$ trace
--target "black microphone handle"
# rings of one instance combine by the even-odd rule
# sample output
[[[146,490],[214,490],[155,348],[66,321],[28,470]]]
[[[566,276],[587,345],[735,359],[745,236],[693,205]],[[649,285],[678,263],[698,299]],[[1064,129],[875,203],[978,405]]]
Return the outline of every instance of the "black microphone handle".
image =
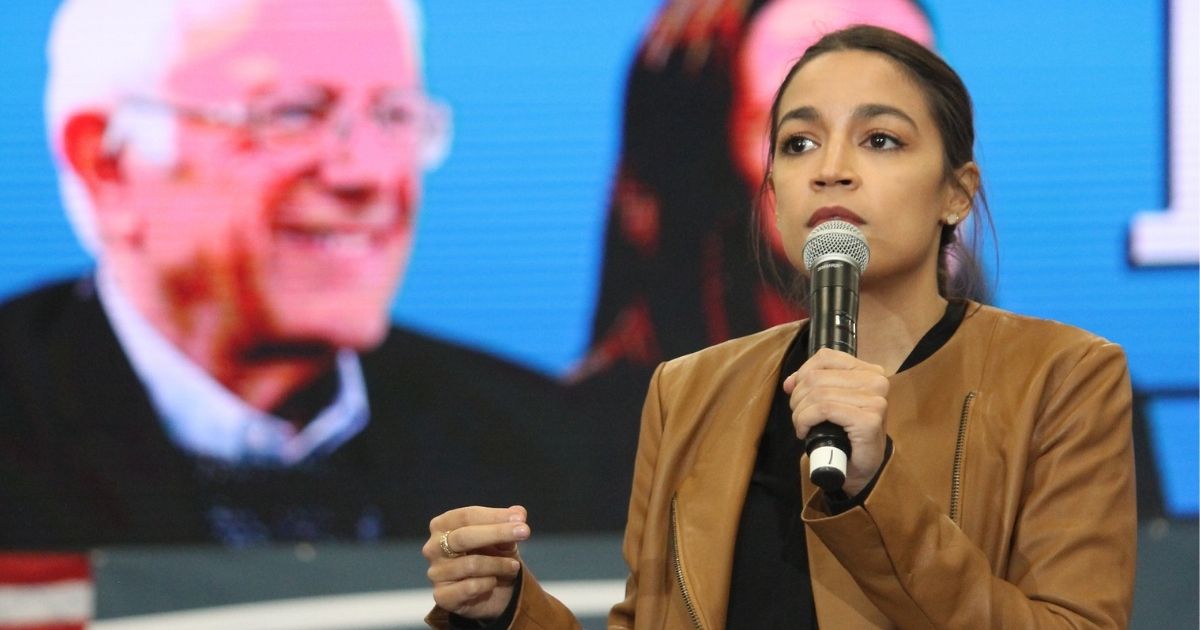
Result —
[[[858,311],[859,268],[854,264],[836,257],[826,261],[817,261],[811,274],[809,343],[808,352],[809,358],[822,348],[830,348],[856,356],[856,322]],[[805,448],[810,460],[810,480],[827,493],[841,491],[845,481],[847,465],[851,454],[851,445],[843,427],[826,420],[813,427],[806,438]]]

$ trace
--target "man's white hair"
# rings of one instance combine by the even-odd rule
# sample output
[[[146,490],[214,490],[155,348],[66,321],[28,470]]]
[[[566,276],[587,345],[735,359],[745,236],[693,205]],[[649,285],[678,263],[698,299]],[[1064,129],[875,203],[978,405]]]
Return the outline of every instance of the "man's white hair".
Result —
[[[47,46],[49,71],[45,95],[46,126],[50,149],[58,171],[61,196],[73,229],[84,248],[95,255],[100,245],[91,199],[82,181],[75,174],[64,152],[64,128],[72,114],[92,110],[110,114],[108,139],[138,139],[144,143],[138,148],[148,157],[168,164],[174,160],[174,117],[139,118],[136,124],[117,107],[121,99],[132,95],[153,96],[182,53],[182,44],[189,30],[218,22],[236,11],[244,10],[256,0],[63,0],[54,18]],[[396,17],[409,34],[418,70],[422,67],[421,13],[416,0],[390,0]]]

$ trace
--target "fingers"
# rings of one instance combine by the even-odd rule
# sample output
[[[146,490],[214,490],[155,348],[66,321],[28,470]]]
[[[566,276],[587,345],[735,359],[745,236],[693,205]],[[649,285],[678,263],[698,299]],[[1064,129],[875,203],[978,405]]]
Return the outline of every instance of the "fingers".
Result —
[[[884,377],[832,375],[834,376],[816,377],[794,388],[789,397],[789,405],[794,413],[807,409],[817,414],[829,413],[831,421],[841,407],[850,407],[881,414],[886,410],[889,384]]]
[[[795,372],[786,378],[783,385],[785,393],[792,394],[797,386],[806,385],[810,388],[839,381],[843,378],[859,379],[854,383],[872,382],[876,387],[887,382],[886,376],[882,367],[858,359],[846,353],[826,348],[822,348],[811,357]]]
[[[467,580],[474,578],[488,577],[495,578],[514,578],[520,570],[520,562],[512,558],[472,554],[451,559],[431,565],[427,572],[428,579],[435,584]]]
[[[524,522],[527,516],[525,508],[519,505],[506,508],[494,508],[475,506],[459,508],[448,511],[436,517],[430,521],[430,534],[439,534],[444,531],[452,530],[469,525]]]
[[[492,549],[498,547],[509,549],[514,548],[515,543],[526,540],[530,534],[530,527],[524,523],[506,523],[483,525],[470,525],[451,530],[447,535],[447,540],[449,548],[458,553],[467,553]],[[439,540],[439,553],[441,552]]]
[[[814,426],[827,420],[844,428],[852,448],[844,490],[854,497],[873,477],[881,466],[886,444],[887,397],[890,384],[883,369],[845,353],[823,348],[809,358],[801,368],[785,379],[784,390],[788,395],[797,438],[806,439]]]
[[[527,514],[523,507],[515,506],[508,508],[490,508],[474,506],[449,511],[431,520],[430,525],[431,535],[422,549],[423,556],[432,563],[451,558],[447,551],[456,554],[466,554],[476,552],[493,555],[512,556],[516,550],[516,543],[528,539],[531,531],[525,521]],[[443,533],[445,537],[445,546],[449,549],[443,548]]]
[[[827,420],[847,428],[847,432],[871,432],[880,430],[886,412],[889,383],[881,367],[861,361],[845,353],[823,349],[807,361],[800,369],[785,380],[784,389],[789,395],[789,403],[798,437],[805,438],[814,425]]]
[[[843,427],[853,442],[856,435],[876,431],[882,429],[882,418],[886,408],[886,400],[880,399],[877,404],[866,408],[851,404],[826,401],[800,407],[793,411],[792,418],[797,437],[804,440],[814,426],[827,420]]]
[[[473,602],[488,598],[498,584],[498,580],[494,577],[477,577],[455,582],[435,584],[433,591],[435,603],[440,607],[446,610],[458,612]]]
[[[527,512],[523,507],[495,508],[472,506],[448,511],[430,520],[430,537],[422,548],[422,553],[429,562],[427,577],[433,584],[434,599],[439,607],[471,618],[485,619],[497,617],[511,601],[514,582],[521,568],[516,542],[529,538],[530,528],[526,522]]]
[[[481,554],[511,557],[516,554],[516,543],[528,539],[531,532],[527,524],[502,524],[500,525],[482,525],[468,526],[432,535],[422,549],[422,554],[431,564],[445,560],[458,558],[460,554]],[[450,553],[442,545],[442,534],[446,535],[446,545]]]

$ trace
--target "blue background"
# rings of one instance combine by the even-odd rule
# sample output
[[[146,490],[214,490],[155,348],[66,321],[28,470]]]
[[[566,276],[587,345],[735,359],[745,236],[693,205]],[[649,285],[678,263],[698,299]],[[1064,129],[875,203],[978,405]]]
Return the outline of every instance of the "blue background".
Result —
[[[1126,254],[1129,225],[1135,212],[1167,206],[1165,8],[1160,2],[924,2],[934,20],[940,52],[960,71],[977,103],[978,152],[998,236],[988,255],[998,306],[1069,322],[1119,342],[1128,354],[1135,388],[1148,397],[1149,430],[1170,513],[1188,517],[1197,513],[1198,268],[1133,268]],[[659,2],[571,3],[473,0],[425,3],[428,89],[454,108],[455,138],[447,163],[428,175],[414,258],[394,311],[396,319],[437,335],[462,341],[554,375],[566,371],[585,349],[596,293],[607,196],[616,158],[623,83],[635,46]],[[42,100],[45,70],[44,43],[55,1],[28,0],[8,6],[0,31],[5,48],[0,67],[7,88],[0,92],[0,297],[51,279],[78,274],[91,266],[64,220],[44,136]]]

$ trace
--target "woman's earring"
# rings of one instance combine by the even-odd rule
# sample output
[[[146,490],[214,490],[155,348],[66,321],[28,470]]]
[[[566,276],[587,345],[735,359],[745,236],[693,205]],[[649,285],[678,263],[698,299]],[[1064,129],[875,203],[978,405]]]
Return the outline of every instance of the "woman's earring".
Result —
[[[959,220],[959,216],[956,214],[952,214],[945,218],[945,224],[952,226],[956,225]]]

